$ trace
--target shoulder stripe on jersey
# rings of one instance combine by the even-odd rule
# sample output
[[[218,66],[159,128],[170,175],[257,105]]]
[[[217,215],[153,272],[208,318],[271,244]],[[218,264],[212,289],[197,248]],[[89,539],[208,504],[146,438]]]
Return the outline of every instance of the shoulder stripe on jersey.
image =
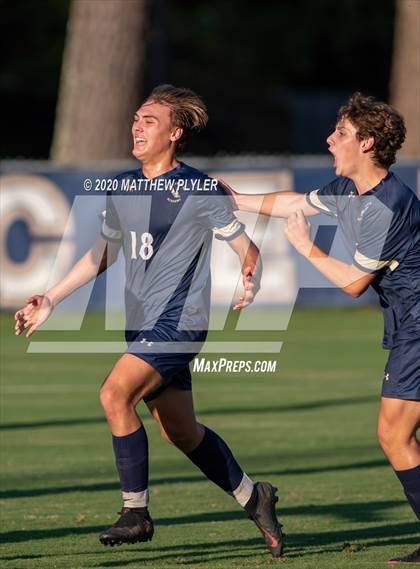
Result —
[[[321,201],[318,196],[319,189],[316,189],[307,194],[307,198],[310,204],[317,208],[327,212],[332,213],[330,209],[323,203]]]
[[[221,237],[225,239],[229,237],[235,233],[240,229],[242,224],[236,219],[229,224],[224,227],[213,227],[212,229],[215,235],[219,235]]]
[[[122,235],[122,233],[120,230],[116,230],[109,227],[104,220],[102,224],[102,233],[105,237],[113,240],[117,240],[121,239]]]
[[[399,263],[396,259],[392,260],[385,260],[381,261],[376,259],[372,259],[364,255],[357,250],[356,251],[354,256],[354,260],[361,266],[369,270],[379,270],[385,267],[389,266],[392,272],[398,267]]]

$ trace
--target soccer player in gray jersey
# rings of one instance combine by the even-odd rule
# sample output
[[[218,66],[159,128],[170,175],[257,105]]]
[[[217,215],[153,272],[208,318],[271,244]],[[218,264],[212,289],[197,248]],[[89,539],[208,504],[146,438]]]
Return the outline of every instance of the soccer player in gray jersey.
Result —
[[[251,303],[259,285],[261,268],[257,249],[244,232],[244,227],[233,214],[231,200],[216,181],[177,160],[176,152],[189,134],[204,127],[207,121],[207,112],[203,101],[191,90],[164,85],[155,89],[135,113],[132,127],[133,154],[141,163],[141,169],[119,175],[119,190],[108,196],[101,237],[92,249],[78,262],[64,279],[44,294],[33,296],[15,316],[17,336],[26,328],[28,337],[48,318],[56,304],[110,266],[122,247],[126,264],[126,329],[127,351],[117,362],[102,385],[100,397],[112,434],[113,446],[123,494],[123,507],[117,522],[100,535],[100,542],[111,545],[151,540],[153,533],[153,524],[148,511],[148,443],[145,429],[136,410],[138,402],[143,399],[159,425],[163,439],[179,448],[212,481],[236,499],[261,532],[269,550],[275,558],[282,554],[283,544],[281,528],[275,514],[276,488],[267,482],[254,482],[244,473],[227,445],[219,435],[196,420],[193,404],[189,363],[200,349],[206,335],[210,300],[210,278],[209,263],[212,235],[227,242],[238,256],[242,268],[244,293],[235,307],[238,311]]]
[[[360,297],[370,285],[377,292],[384,317],[384,348],[390,351],[384,375],[377,433],[380,444],[402,485],[406,496],[416,516],[420,519],[420,448],[416,433],[420,426],[420,202],[416,196],[389,168],[395,161],[395,154],[405,140],[405,125],[402,117],[395,109],[370,97],[355,93],[339,111],[335,130],[327,139],[329,150],[334,157],[335,170],[338,177],[326,186],[306,194],[283,192],[261,195],[239,195],[225,184],[225,188],[231,191],[238,209],[287,218],[285,233],[292,245],[317,269],[335,285],[354,298]],[[306,217],[324,213],[336,218],[353,262],[348,264],[325,253],[313,243]],[[420,548],[410,554],[390,560],[390,563],[420,563]]]

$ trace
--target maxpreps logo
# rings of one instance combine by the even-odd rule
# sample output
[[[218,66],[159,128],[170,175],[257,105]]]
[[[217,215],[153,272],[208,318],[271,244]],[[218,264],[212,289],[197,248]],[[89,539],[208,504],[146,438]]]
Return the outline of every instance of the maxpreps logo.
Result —
[[[209,360],[203,357],[198,357],[194,359],[193,366],[194,373],[271,373],[275,373],[277,368],[277,360],[257,360],[255,361],[238,359],[236,360],[232,360],[225,358],[220,358],[216,360]]]

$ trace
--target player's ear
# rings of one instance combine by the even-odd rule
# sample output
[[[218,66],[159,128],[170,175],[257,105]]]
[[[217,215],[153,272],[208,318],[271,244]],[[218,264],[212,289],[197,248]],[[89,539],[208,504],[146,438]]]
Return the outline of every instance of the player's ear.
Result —
[[[374,137],[369,137],[361,141],[360,147],[363,153],[368,152],[373,148],[375,142]]]
[[[177,127],[173,129],[170,136],[170,140],[174,142],[178,142],[181,138],[183,134],[183,130],[181,127]]]

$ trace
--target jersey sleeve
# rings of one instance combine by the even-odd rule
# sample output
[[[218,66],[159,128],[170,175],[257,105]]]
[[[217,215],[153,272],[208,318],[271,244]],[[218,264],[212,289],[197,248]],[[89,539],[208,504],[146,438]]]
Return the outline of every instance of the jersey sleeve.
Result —
[[[306,194],[306,200],[309,205],[317,209],[321,212],[334,217],[338,217],[338,198],[343,195],[343,185],[341,179],[337,178],[324,187],[316,189]]]
[[[239,221],[234,213],[231,199],[221,187],[217,186],[216,191],[212,191],[205,195],[195,196],[198,220],[204,226],[212,230],[216,238],[220,240],[230,241],[242,234],[245,230],[244,224]]]
[[[122,234],[119,217],[114,203],[111,194],[108,194],[106,200],[106,209],[102,213],[102,221],[101,234],[104,239],[111,241],[119,242],[122,238]]]
[[[404,223],[404,219],[399,212],[394,212],[379,200],[374,198],[371,202],[363,217],[363,221],[355,251],[353,261],[355,266],[367,273],[376,272],[388,267],[392,271],[396,269],[411,247],[411,237]]]

